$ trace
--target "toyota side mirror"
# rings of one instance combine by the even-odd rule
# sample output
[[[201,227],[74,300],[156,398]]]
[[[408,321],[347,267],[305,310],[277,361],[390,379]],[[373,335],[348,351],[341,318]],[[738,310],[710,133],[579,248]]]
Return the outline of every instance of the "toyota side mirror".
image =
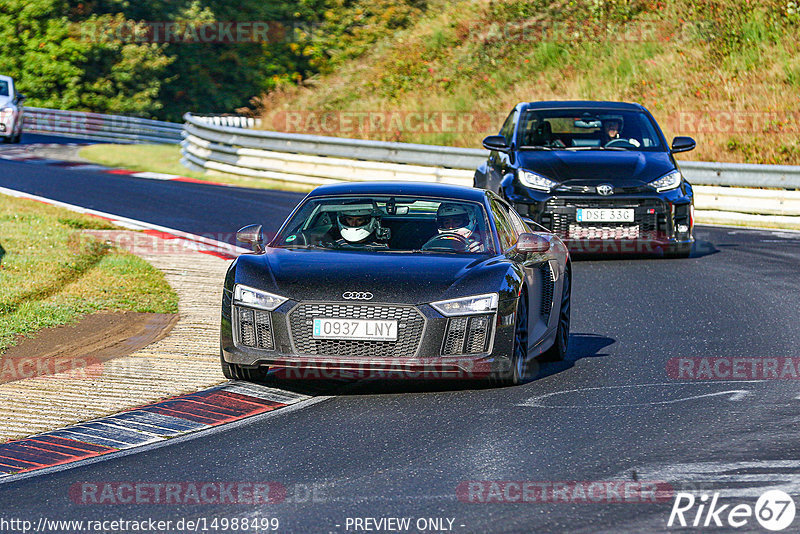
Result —
[[[516,250],[522,253],[541,253],[549,251],[551,246],[550,241],[548,238],[540,234],[534,233],[522,233],[519,237],[515,246]]]
[[[236,234],[236,240],[240,242],[249,244],[251,249],[258,254],[264,251],[263,242],[262,225],[248,225],[238,230]]]
[[[491,151],[508,152],[511,147],[507,144],[504,136],[500,135],[492,135],[485,138],[482,143],[483,147]]]
[[[682,136],[678,136],[673,139],[672,148],[672,152],[674,153],[691,151],[696,147],[696,143],[694,139],[690,137]]]

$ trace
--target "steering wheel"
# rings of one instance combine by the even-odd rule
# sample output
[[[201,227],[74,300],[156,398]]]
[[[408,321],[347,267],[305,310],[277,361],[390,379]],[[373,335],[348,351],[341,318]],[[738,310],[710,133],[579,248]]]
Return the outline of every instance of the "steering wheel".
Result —
[[[431,250],[440,250],[460,252],[465,252],[468,247],[468,240],[461,234],[454,232],[446,232],[435,236],[428,240],[420,249],[424,251]]]
[[[610,141],[603,146],[608,147],[634,148],[637,146],[625,139],[618,138]]]

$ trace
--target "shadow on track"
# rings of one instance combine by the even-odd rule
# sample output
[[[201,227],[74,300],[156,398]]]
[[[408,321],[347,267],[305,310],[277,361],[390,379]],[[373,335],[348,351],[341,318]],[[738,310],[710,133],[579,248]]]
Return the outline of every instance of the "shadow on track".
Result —
[[[605,348],[615,343],[617,340],[604,336],[592,334],[570,334],[569,349],[566,357],[563,361],[557,362],[541,362],[537,360],[531,367],[528,382],[538,380],[561,372],[573,367],[578,360],[585,358],[605,357],[609,355],[602,352]]]
[[[663,259],[667,261],[678,259],[667,256],[659,248],[655,251],[639,252],[599,252],[595,253],[589,252],[571,251],[571,256],[574,261],[593,261],[604,260],[613,261],[626,260]],[[719,249],[712,243],[708,241],[697,239],[693,246],[689,258],[694,259],[701,258],[718,253]]]
[[[497,387],[487,380],[479,380],[459,378],[446,378],[422,380],[404,378],[392,379],[375,378],[356,380],[309,379],[303,380],[281,378],[271,373],[263,383],[265,385],[308,395],[364,395],[439,392],[488,389]],[[571,334],[568,356],[563,362],[545,363],[534,360],[530,366],[528,383],[566,370],[574,366],[575,362],[583,358],[604,357],[603,349],[615,343],[615,339],[593,334]]]

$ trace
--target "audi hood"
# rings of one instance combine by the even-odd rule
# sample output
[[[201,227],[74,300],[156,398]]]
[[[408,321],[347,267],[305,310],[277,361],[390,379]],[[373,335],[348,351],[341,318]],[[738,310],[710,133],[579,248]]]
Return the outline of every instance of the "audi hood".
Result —
[[[375,252],[269,248],[265,254],[240,256],[229,270],[226,288],[231,289],[234,282],[271,292],[296,301],[343,301],[344,292],[368,292],[372,294],[371,302],[383,302],[419,304],[456,297],[485,293],[487,287],[502,287],[511,264],[488,255],[475,255]]]

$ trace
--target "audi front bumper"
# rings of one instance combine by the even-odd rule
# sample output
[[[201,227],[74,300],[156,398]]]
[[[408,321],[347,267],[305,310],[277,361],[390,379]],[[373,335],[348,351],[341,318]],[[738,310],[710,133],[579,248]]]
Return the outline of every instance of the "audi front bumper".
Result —
[[[516,299],[500,300],[496,313],[446,318],[428,304],[414,305],[397,303],[355,304],[351,302],[301,302],[289,300],[270,313],[233,304],[231,292],[226,289],[223,296],[221,320],[221,355],[226,362],[246,367],[266,366],[291,378],[352,378],[375,377],[420,379],[435,378],[483,378],[509,368],[511,360]],[[396,341],[315,340],[311,332],[312,318],[319,316],[355,319],[360,318],[390,318],[398,321],[398,337]]]

